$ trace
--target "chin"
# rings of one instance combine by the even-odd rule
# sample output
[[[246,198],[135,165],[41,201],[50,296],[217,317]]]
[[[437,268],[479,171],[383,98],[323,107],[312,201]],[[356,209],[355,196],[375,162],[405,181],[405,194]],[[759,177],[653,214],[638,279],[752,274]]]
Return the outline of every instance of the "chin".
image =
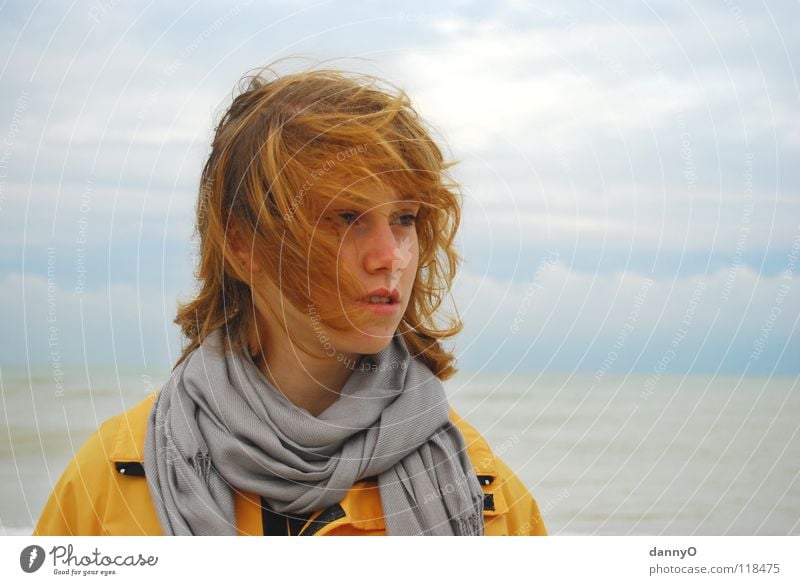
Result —
[[[372,331],[360,334],[358,339],[353,341],[354,353],[365,354],[371,354],[378,353],[390,345],[396,328],[389,333],[384,333]]]

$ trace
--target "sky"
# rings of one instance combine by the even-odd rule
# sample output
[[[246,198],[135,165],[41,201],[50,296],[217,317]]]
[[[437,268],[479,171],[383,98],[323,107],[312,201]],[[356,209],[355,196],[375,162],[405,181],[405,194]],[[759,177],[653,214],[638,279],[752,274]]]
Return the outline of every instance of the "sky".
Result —
[[[99,1],[50,4],[13,1],[0,4],[0,348],[0,367],[77,368],[108,366],[163,372],[180,356],[181,337],[173,321],[177,302],[193,293],[193,214],[200,170],[209,150],[212,129],[244,73],[287,56],[290,70],[320,63],[378,75],[404,88],[450,158],[458,161],[452,172],[462,186],[464,215],[458,242],[464,261],[443,311],[461,316],[465,329],[450,343],[462,371],[592,373],[597,379],[614,374],[797,375],[800,371],[798,254],[800,250],[800,88],[798,83],[800,7],[796,2],[442,2],[259,2],[133,3]]]

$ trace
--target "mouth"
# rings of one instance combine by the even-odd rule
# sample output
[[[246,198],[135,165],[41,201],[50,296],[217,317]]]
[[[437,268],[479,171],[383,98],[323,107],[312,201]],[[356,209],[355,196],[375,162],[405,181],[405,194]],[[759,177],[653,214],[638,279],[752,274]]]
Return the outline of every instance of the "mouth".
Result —
[[[397,290],[389,291],[385,288],[372,291],[358,299],[359,304],[375,316],[382,316],[395,318],[401,306],[399,293]]]
[[[397,305],[400,301],[399,292],[395,288],[392,292],[384,288],[371,291],[359,299],[358,301],[372,305]]]

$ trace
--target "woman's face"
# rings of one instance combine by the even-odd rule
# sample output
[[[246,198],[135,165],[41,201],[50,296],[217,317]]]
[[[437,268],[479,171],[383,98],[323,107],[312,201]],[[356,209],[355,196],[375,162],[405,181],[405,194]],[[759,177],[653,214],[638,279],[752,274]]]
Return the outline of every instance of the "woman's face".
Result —
[[[253,290],[262,332],[261,342],[281,342],[270,334],[288,329],[309,347],[318,347],[322,355],[348,364],[360,355],[377,353],[387,346],[396,331],[408,305],[418,266],[419,252],[415,219],[420,207],[419,202],[399,200],[397,193],[380,184],[375,192],[381,201],[368,209],[355,209],[344,202],[334,202],[320,219],[319,228],[338,235],[340,243],[340,265],[348,268],[360,283],[364,296],[360,298],[344,298],[343,293],[332,299],[315,299],[317,307],[343,309],[349,316],[359,312],[367,316],[367,324],[359,330],[354,323],[350,330],[343,332],[329,330],[321,324],[318,310],[298,310],[287,302],[281,302],[268,291],[272,286],[261,286],[256,282]],[[266,307],[268,303],[277,309],[281,317],[281,323],[275,323]],[[387,304],[383,298],[367,300],[367,296],[373,292],[377,295],[390,294],[391,302]]]
[[[365,296],[355,299],[337,298],[349,315],[357,311],[368,315],[367,325],[360,329],[355,328],[348,332],[331,335],[340,353],[365,354],[375,353],[386,347],[397,329],[409,302],[418,267],[419,251],[415,219],[421,205],[417,202],[402,200],[394,190],[380,184],[376,189],[381,201],[368,209],[354,209],[343,202],[333,204],[321,222],[322,229],[334,229],[340,236],[340,265],[348,267],[360,283]],[[384,296],[391,298],[386,304]]]

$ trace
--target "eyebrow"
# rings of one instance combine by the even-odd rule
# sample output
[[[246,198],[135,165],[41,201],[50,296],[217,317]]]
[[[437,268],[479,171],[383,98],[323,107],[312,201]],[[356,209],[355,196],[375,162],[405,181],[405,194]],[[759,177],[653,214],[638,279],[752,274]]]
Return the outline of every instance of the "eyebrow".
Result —
[[[421,205],[421,202],[416,200],[405,198],[401,196],[388,203],[393,207]],[[359,196],[352,196],[349,201],[344,201],[336,206],[345,205],[349,203],[364,208],[370,203],[369,200]]]

